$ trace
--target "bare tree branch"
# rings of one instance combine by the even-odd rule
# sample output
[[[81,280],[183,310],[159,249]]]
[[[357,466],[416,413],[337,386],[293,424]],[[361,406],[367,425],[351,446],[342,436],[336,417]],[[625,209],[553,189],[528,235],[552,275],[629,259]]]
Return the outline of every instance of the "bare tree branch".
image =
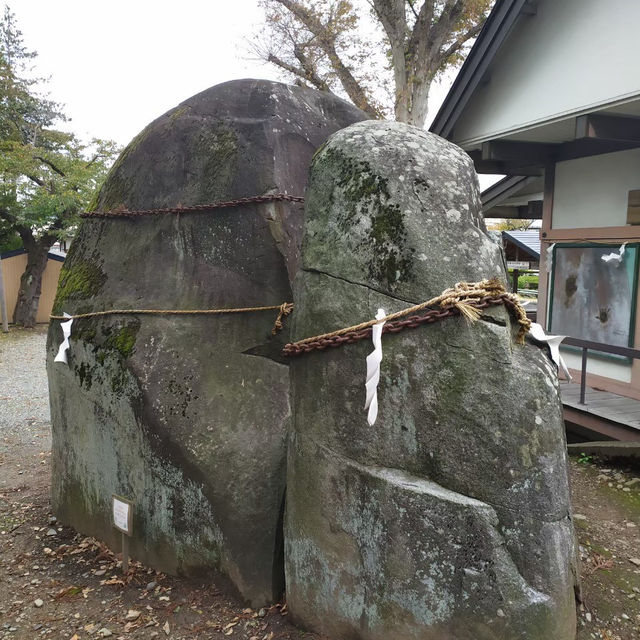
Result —
[[[380,112],[369,100],[367,96],[349,68],[341,59],[336,49],[336,37],[328,31],[318,18],[300,2],[296,0],[274,0],[286,8],[304,24],[307,29],[317,37],[318,43],[328,58],[330,63],[345,91],[354,104],[373,118],[380,118]]]
[[[446,67],[458,63],[465,44],[478,34],[493,0],[260,0],[268,10],[267,21],[271,37],[267,55],[261,55],[292,75],[322,90],[344,90],[351,101],[373,117],[379,117],[385,108],[376,104],[376,82],[383,84],[383,88],[393,87],[394,113],[397,120],[422,127],[426,118],[429,89],[434,78]],[[358,11],[363,5],[371,7],[386,59],[377,59],[368,55],[358,30]],[[384,79],[388,70],[393,73],[393,84]],[[372,57],[379,66],[373,68],[370,63]],[[372,41],[367,33],[366,42]]]
[[[271,52],[267,57],[267,61],[300,78],[305,79],[305,73],[303,69],[290,64],[280,58]]]
[[[407,47],[408,53],[412,58],[423,58],[428,46],[429,37],[435,10],[435,0],[425,0],[421,8]]]
[[[409,6],[416,19],[418,19],[418,13],[416,12],[413,0],[407,0],[407,3]]]
[[[41,187],[45,187],[46,186],[46,182],[34,175],[30,174],[25,174],[28,179],[29,179],[36,184]]]
[[[456,53],[461,50],[465,43],[479,34],[482,29],[484,23],[478,24],[471,28],[471,29],[455,40],[453,44],[440,55],[440,63],[443,63]]]
[[[35,159],[39,160],[48,166],[56,173],[62,177],[66,177],[66,174],[61,170],[51,161],[47,159],[40,156],[34,156]]]
[[[305,54],[302,47],[296,43],[294,46],[294,54],[301,64],[304,71],[304,78],[306,79],[318,89],[326,92],[330,92],[330,89],[327,83],[316,73],[312,63]]]

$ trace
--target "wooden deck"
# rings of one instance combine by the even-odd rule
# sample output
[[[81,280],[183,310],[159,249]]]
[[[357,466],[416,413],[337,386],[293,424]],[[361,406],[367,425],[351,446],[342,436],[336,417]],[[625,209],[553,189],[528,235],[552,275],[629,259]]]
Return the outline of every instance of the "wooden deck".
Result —
[[[560,381],[561,393],[567,429],[586,439],[593,440],[610,439],[624,441],[640,441],[640,401],[624,397],[616,394],[587,387],[585,391],[585,405],[580,404],[580,384]]]

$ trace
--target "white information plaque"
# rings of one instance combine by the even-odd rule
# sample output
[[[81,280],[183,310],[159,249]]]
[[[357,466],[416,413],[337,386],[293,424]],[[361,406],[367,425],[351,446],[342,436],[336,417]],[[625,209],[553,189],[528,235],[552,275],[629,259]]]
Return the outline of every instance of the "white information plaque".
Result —
[[[123,533],[130,536],[132,532],[132,518],[133,506],[132,502],[119,496],[113,495],[112,498],[112,514],[114,527]]]

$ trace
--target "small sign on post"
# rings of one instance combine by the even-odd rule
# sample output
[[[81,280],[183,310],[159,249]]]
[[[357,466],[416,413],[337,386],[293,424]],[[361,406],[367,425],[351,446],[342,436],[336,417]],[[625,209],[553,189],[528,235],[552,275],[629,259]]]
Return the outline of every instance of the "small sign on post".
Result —
[[[133,508],[133,504],[131,501],[116,495],[112,495],[112,514],[113,526],[122,533],[122,565],[123,573],[127,573],[128,569],[129,553],[129,538],[132,534]]]

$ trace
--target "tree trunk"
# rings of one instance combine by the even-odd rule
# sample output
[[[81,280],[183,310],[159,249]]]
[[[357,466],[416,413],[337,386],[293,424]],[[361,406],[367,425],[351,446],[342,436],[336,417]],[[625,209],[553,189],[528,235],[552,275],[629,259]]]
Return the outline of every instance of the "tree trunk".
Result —
[[[428,111],[428,102],[429,92],[432,80],[431,78],[415,79],[411,86],[411,108],[406,122],[418,128],[424,128],[425,121]]]
[[[27,252],[27,265],[21,277],[21,281],[14,313],[14,323],[30,328],[35,327],[41,289],[43,273],[47,265],[48,257],[48,252],[55,239],[50,236],[46,235],[37,241],[31,236],[26,242],[23,236],[24,245]]]

